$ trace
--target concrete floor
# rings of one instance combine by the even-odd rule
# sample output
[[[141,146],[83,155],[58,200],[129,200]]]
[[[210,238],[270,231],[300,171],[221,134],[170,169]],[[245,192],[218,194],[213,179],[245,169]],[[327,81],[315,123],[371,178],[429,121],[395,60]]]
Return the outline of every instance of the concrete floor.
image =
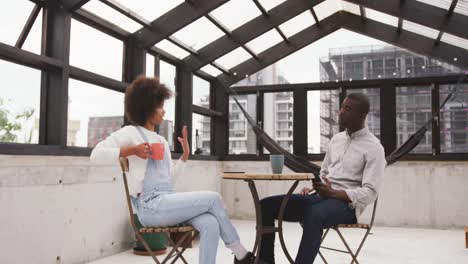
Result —
[[[403,228],[375,227],[373,231],[373,235],[369,236],[358,260],[362,263],[374,263],[385,264],[405,263],[412,264],[421,263],[428,264],[432,263],[455,264],[468,264],[468,249],[465,249],[464,230],[446,230]],[[150,257],[135,256],[130,250],[125,252],[91,262],[93,264],[149,264],[154,263]],[[286,223],[284,226],[286,243],[294,259],[301,235],[301,229],[298,224]],[[234,224],[238,229],[242,242],[250,249],[255,241],[253,231],[256,224],[252,221],[234,220]],[[329,263],[350,263],[350,257],[345,254],[322,250]],[[217,263],[224,264],[233,263],[233,256],[220,241],[218,249]],[[363,234],[362,230],[347,230],[344,234],[353,249],[356,248]],[[195,242],[195,247],[186,251],[184,255],[189,263],[198,263],[198,242]],[[338,236],[331,231],[323,245],[334,247],[343,246]],[[282,264],[288,263],[277,240],[276,255],[276,264]],[[314,263],[323,263],[319,258]]]

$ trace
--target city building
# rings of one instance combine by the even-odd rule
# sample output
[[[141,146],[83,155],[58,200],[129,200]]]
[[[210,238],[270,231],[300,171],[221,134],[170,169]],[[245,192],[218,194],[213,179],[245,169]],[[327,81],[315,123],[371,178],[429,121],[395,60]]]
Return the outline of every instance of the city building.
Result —
[[[328,56],[320,58],[320,75],[321,81],[347,81],[373,79],[382,79],[413,77],[437,76],[460,72],[459,68],[432,58],[416,54],[394,46],[385,45],[377,46],[364,46],[330,49]],[[397,120],[397,146],[401,144],[432,117],[431,100],[431,87],[413,87],[401,86],[396,89],[397,100],[396,104]],[[444,131],[441,140],[442,149],[448,152],[462,152],[468,150],[468,139],[464,130],[468,127],[468,114],[465,106],[455,103],[449,103],[442,111],[442,123]],[[338,131],[337,116],[339,101],[339,93],[330,91],[321,92],[321,152],[325,152],[330,138]],[[368,116],[368,127],[376,136],[380,138],[380,88],[369,89],[348,90],[348,93],[361,92],[369,96],[371,103],[371,110]],[[432,153],[432,133],[430,129],[423,140],[413,151],[420,153]],[[455,85],[448,85],[444,89],[452,89]],[[458,98],[466,103],[468,98]],[[466,92],[459,96],[466,96]]]

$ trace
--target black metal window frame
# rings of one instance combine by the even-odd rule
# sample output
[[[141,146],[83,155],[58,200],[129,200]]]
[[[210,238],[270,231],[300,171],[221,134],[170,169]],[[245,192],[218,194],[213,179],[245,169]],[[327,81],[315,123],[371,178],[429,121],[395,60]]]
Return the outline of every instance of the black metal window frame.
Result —
[[[65,10],[57,11],[55,4],[37,3],[46,11],[44,16],[50,16],[54,19],[47,19],[47,23],[43,23],[43,29],[50,33],[46,37],[47,41],[43,41],[43,54],[39,55],[18,49],[0,42],[0,59],[23,66],[40,70],[42,75],[40,86],[41,92],[39,140],[39,144],[9,143],[0,142],[0,154],[9,155],[37,155],[70,156],[89,156],[93,148],[85,147],[67,146],[67,113],[67,100],[62,100],[58,107],[65,111],[45,111],[52,99],[61,99],[51,93],[55,91],[67,90],[59,95],[62,99],[68,95],[68,84],[70,79],[74,79],[106,89],[123,93],[131,80],[139,74],[145,74],[146,62],[145,55],[149,54],[155,58],[154,74],[159,76],[161,60],[176,67],[176,93],[186,94],[187,89],[193,89],[192,82],[185,83],[180,81],[183,70],[180,61],[171,55],[152,48],[148,50],[142,50],[144,56],[139,56],[133,52],[129,52],[135,45],[121,32],[109,30],[109,27],[103,27],[94,20],[90,19],[89,13],[78,11],[72,14]],[[122,73],[122,81],[115,80],[93,72],[69,65],[69,56],[70,50],[69,39],[72,19],[76,19],[93,28],[112,37],[124,41],[124,55]],[[194,110],[193,112],[205,116],[218,117],[223,115],[211,109],[203,109],[203,111]],[[182,123],[191,130],[192,122],[184,122],[178,113],[175,119],[175,127],[182,127]],[[210,83],[210,94],[213,90],[213,79],[200,71],[196,76]],[[191,159],[208,160],[218,160],[216,155],[192,155]],[[190,97],[190,105],[178,102],[179,96],[176,97],[176,104],[183,105],[182,111],[189,112],[192,116],[191,92]],[[140,72],[131,72],[129,77],[129,66],[125,61],[136,62]],[[57,43],[61,43],[59,35],[69,36],[64,46],[56,47]],[[181,156],[181,149],[176,147],[172,153],[173,159]],[[185,75],[192,79],[192,73],[185,72]],[[54,58],[62,53],[67,57]],[[184,89],[178,89],[179,84],[184,84]],[[214,149],[214,140],[211,140],[211,149]],[[23,33],[21,37],[23,43],[25,38]],[[27,23],[32,25],[33,21]],[[214,104],[210,101],[210,106]]]
[[[212,124],[212,159],[241,159],[243,155],[227,156],[228,138],[228,110],[226,102],[229,96],[222,86],[231,83],[248,73],[284,57],[315,39],[307,39],[296,45],[290,45],[300,39],[299,35],[315,30],[315,26],[297,35],[297,39],[285,39],[285,43],[276,45],[280,52],[274,47],[265,52],[263,60],[260,64],[257,58],[239,65],[217,77],[212,77],[199,70],[199,66],[205,65],[217,54],[225,53],[225,49],[214,49],[206,59],[201,51],[190,54],[189,58],[181,60],[153,46],[154,42],[167,38],[173,32],[222,4],[224,0],[208,1],[201,1],[199,11],[192,12],[189,1],[148,25],[143,22],[142,29],[132,34],[85,10],[79,8],[90,0],[70,0],[52,1],[30,0],[37,5],[30,17],[35,15],[39,6],[43,9],[43,39],[42,55],[37,55],[0,43],[0,59],[41,70],[41,106],[39,140],[38,145],[0,143],[0,154],[67,155],[89,155],[91,148],[66,147],[67,127],[67,107],[65,99],[68,95],[68,82],[71,78],[123,93],[125,88],[138,74],[145,73],[145,60],[146,52],[156,57],[155,61],[162,59],[176,66],[176,88],[180,98],[176,98],[176,114],[175,123],[176,131],[185,123],[191,126],[192,112],[201,111],[192,105],[192,88],[191,75],[196,74],[210,82],[212,109],[202,110],[203,114],[214,117]],[[124,42],[123,81],[118,81],[69,65],[70,39],[70,23],[72,18]],[[299,84],[281,88],[283,90],[294,90],[295,109],[303,109],[307,102],[305,98],[308,90],[326,90],[350,87],[354,85],[364,88],[378,84],[386,89],[381,89],[382,97],[395,99],[395,89],[387,89],[395,86],[395,82],[405,85],[412,84],[434,84],[433,95],[433,112],[437,110],[435,106],[438,100],[439,84],[454,83],[456,76],[442,76],[395,80],[391,79],[379,80],[358,81],[351,84],[346,82],[328,83]],[[387,38],[373,34],[386,28],[378,23],[366,20],[366,24],[376,24],[376,29],[369,28],[356,16],[344,12],[340,12],[321,22],[327,29],[314,37],[328,34],[341,27],[353,30],[363,31],[366,35],[395,44]],[[207,51],[220,43],[242,45],[247,39],[249,26],[271,24],[270,17],[263,15],[242,26],[242,40],[238,43],[228,34],[224,37],[206,46],[203,50]],[[437,147],[433,155],[409,155],[407,159],[426,160],[466,160],[467,153],[440,154],[440,133],[436,132],[432,142]],[[295,154],[319,160],[324,154],[307,154],[307,145],[295,139],[294,148]],[[436,54],[443,58],[453,59],[460,49],[438,44]],[[306,122],[295,122],[294,123],[294,138],[307,140]],[[29,19],[17,44],[24,41],[34,19]],[[395,133],[396,127],[394,122],[384,122],[387,129],[381,128],[386,134]],[[382,142],[387,149],[395,144],[389,135],[385,135]],[[259,155],[247,156],[243,159],[267,159],[258,145]],[[154,30],[162,23],[172,25],[159,33]],[[286,1],[274,10],[290,10],[282,7],[294,5]],[[290,17],[281,13],[281,17],[274,17],[277,24]],[[388,121],[395,112],[390,109],[383,113]],[[296,5],[302,8],[312,4],[305,1]],[[303,118],[298,111],[294,111],[294,120]],[[255,87],[262,93],[273,87]],[[464,66],[465,61],[459,59],[453,63]],[[401,42],[403,47],[414,48],[406,42]],[[341,22],[337,27],[332,26],[334,20]],[[198,56],[203,56],[203,62],[197,63]],[[440,50],[445,50],[446,57],[441,55]],[[451,26],[452,31],[461,27]],[[256,115],[263,115],[262,108]],[[171,23],[167,23],[166,18],[171,18]],[[263,106],[257,102],[257,108]],[[340,95],[343,100],[345,92]],[[256,66],[250,67],[253,62]]]
[[[325,91],[336,90],[340,92],[340,106],[348,92],[354,89],[380,89],[380,105],[381,117],[380,121],[381,141],[387,154],[397,148],[396,105],[396,88],[400,86],[409,86],[413,87],[422,86],[431,86],[432,95],[431,112],[435,113],[432,124],[432,140],[433,152],[429,154],[409,154],[402,160],[413,161],[464,161],[468,160],[468,153],[441,153],[440,148],[440,122],[437,122],[439,110],[439,85],[456,84],[462,75],[449,75],[447,76],[402,78],[349,81],[308,83],[300,84],[286,84],[255,86],[249,86],[235,87],[234,90],[239,94],[257,94],[262,96],[257,96],[257,121],[263,121],[263,94],[269,92],[294,92],[294,110],[296,110],[296,104],[299,110],[301,106],[307,106],[307,91]],[[294,154],[315,161],[322,161],[326,153],[315,154],[307,153],[307,111],[301,110],[302,111],[294,111],[293,118],[294,129],[293,134]],[[243,160],[266,161],[270,157],[263,153],[263,147],[258,144],[257,149],[258,155],[250,154],[226,155],[225,160]],[[464,79],[463,84],[468,84],[468,78]],[[226,154],[228,146],[226,144]]]

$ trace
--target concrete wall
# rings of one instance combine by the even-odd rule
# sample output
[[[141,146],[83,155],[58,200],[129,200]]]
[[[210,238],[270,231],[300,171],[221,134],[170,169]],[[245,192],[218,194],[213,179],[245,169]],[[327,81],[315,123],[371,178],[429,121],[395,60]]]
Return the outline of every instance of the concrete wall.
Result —
[[[19,156],[0,155],[0,207],[3,211],[0,215],[0,263],[82,263],[105,256],[114,254],[132,246],[132,238],[119,168],[103,166],[91,166],[87,157],[65,157]],[[377,224],[389,226],[410,226],[443,228],[465,226],[468,222],[468,162],[400,162],[386,170],[384,187],[380,196],[377,214]],[[251,196],[246,183],[242,181],[221,180],[222,171],[235,171],[270,172],[269,162],[237,162],[189,161],[187,174],[180,178],[176,186],[177,191],[208,190],[217,191],[221,193],[232,218],[253,219],[254,211]],[[259,182],[257,186],[261,197],[285,193],[290,185],[283,182]],[[301,183],[298,190],[311,183]]]
[[[0,263],[10,264],[17,263],[85,263],[91,260],[120,252],[132,246],[132,234],[128,221],[128,214],[121,175],[119,167],[91,166],[87,157],[7,156],[0,155],[0,220]],[[175,189],[182,191],[195,190],[211,190],[216,191],[220,189],[219,162],[189,161],[190,173],[179,179]]]

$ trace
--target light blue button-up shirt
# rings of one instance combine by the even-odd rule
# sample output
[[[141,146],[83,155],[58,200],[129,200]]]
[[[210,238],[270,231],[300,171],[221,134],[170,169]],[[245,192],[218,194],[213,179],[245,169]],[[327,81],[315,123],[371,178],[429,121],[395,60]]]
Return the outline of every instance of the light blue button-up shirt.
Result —
[[[325,176],[330,180],[333,189],[340,190],[344,190],[351,201],[351,205],[355,208],[357,217],[363,212],[366,206],[374,202],[377,197],[383,181],[384,169],[386,165],[384,150],[378,138],[373,135],[367,127],[355,132],[350,136],[347,131],[341,132],[334,136],[330,142],[325,158],[322,164],[321,176]]]

